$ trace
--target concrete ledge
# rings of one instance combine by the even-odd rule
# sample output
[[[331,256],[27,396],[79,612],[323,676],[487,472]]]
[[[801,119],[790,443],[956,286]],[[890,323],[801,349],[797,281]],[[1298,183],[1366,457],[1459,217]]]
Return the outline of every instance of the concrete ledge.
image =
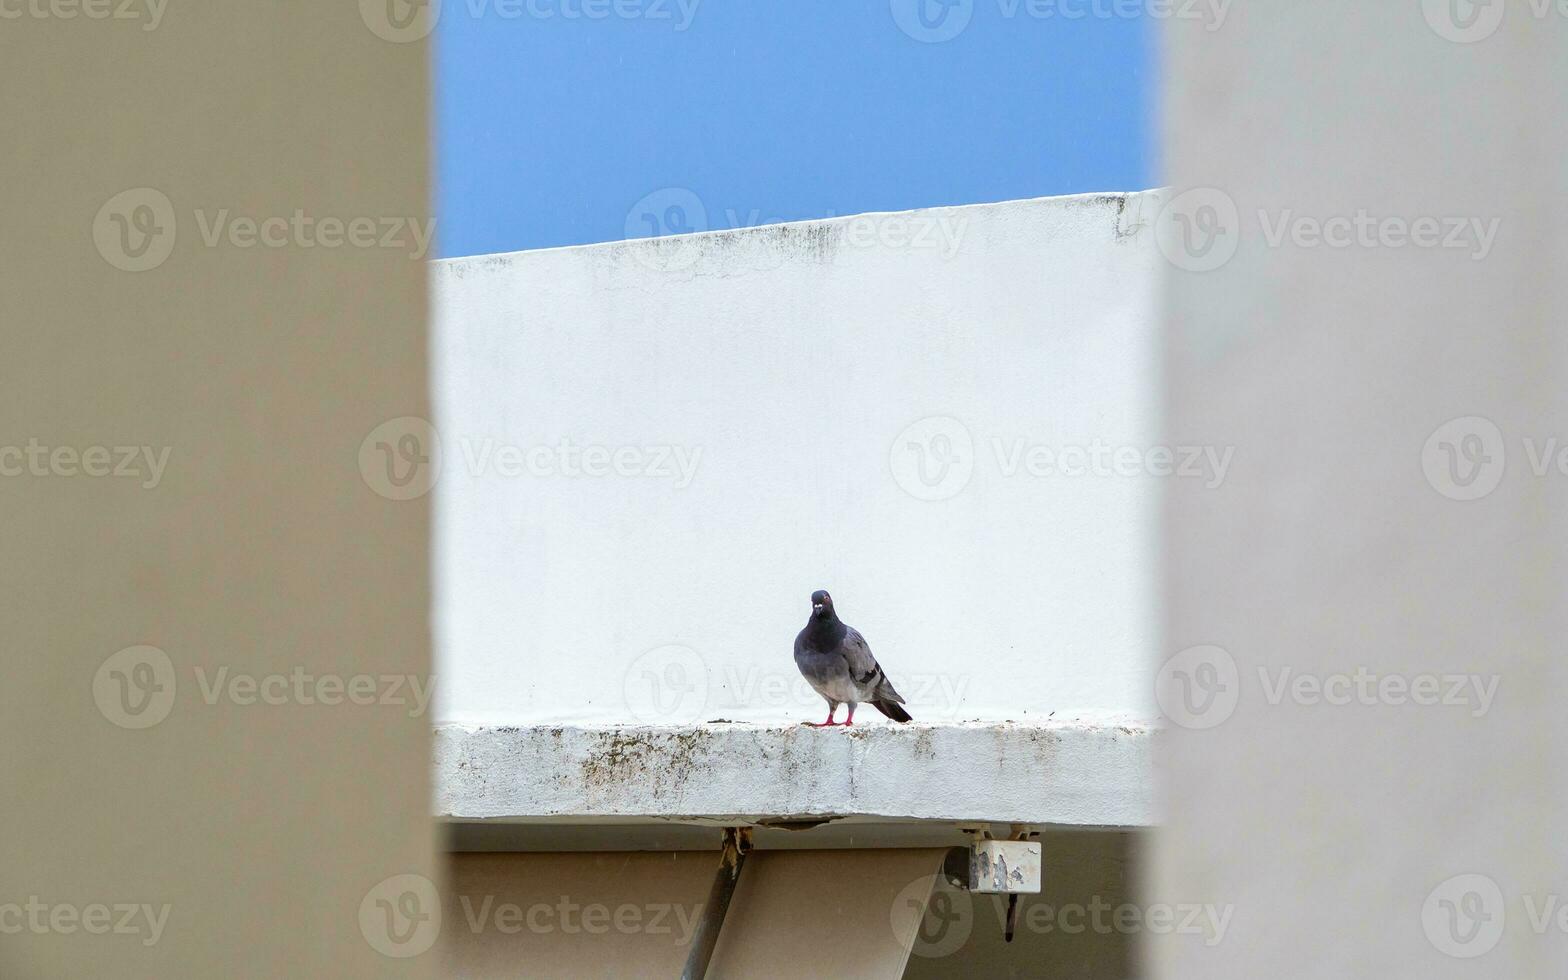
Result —
[[[867,725],[848,730],[713,723],[688,728],[474,727],[446,724],[435,732],[436,812],[448,822],[515,821],[567,823],[670,821],[770,824],[846,818],[891,823],[918,821],[1016,823],[1045,827],[1141,827],[1155,824],[1151,782],[1152,726],[1066,722],[1045,724]]]

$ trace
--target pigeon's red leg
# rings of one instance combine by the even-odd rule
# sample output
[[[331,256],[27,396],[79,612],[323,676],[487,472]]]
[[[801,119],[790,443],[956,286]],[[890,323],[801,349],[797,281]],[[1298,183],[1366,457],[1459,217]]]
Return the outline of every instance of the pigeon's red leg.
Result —
[[[845,726],[852,726],[854,713],[857,706],[856,703],[851,702],[848,706],[848,711],[846,721],[842,724]]]
[[[830,707],[829,714],[826,721],[822,723],[805,723],[810,727],[834,727],[840,724],[833,720],[835,714],[838,706],[837,703],[830,702]]]

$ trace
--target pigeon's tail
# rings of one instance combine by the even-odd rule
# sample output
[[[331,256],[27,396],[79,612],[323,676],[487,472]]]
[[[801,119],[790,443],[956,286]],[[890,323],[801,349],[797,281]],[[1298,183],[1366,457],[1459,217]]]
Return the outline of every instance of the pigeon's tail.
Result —
[[[893,721],[903,723],[911,721],[912,717],[906,711],[901,704],[887,698],[883,698],[870,702],[876,709]]]

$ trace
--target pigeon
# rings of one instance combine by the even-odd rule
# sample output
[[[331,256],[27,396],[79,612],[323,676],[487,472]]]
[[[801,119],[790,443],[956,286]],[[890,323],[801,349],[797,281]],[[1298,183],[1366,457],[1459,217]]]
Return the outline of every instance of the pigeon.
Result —
[[[850,726],[858,703],[867,701],[888,718],[901,723],[913,720],[902,706],[904,699],[897,693],[872,654],[863,635],[837,618],[831,595],[819,589],[811,595],[812,613],[807,624],[796,637],[794,651],[796,664],[811,687],[827,700],[830,709],[827,720],[811,727]],[[844,723],[834,722],[834,716],[840,703],[848,703],[848,713]]]

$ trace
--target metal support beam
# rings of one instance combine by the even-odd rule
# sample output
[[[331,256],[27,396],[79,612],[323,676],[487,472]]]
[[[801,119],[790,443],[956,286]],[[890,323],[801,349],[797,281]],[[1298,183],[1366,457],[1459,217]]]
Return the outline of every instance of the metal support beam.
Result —
[[[704,980],[714,950],[746,857],[751,848],[751,831],[749,827],[727,827],[724,832],[720,863],[701,919],[692,941],[685,967],[682,974],[682,980]]]

